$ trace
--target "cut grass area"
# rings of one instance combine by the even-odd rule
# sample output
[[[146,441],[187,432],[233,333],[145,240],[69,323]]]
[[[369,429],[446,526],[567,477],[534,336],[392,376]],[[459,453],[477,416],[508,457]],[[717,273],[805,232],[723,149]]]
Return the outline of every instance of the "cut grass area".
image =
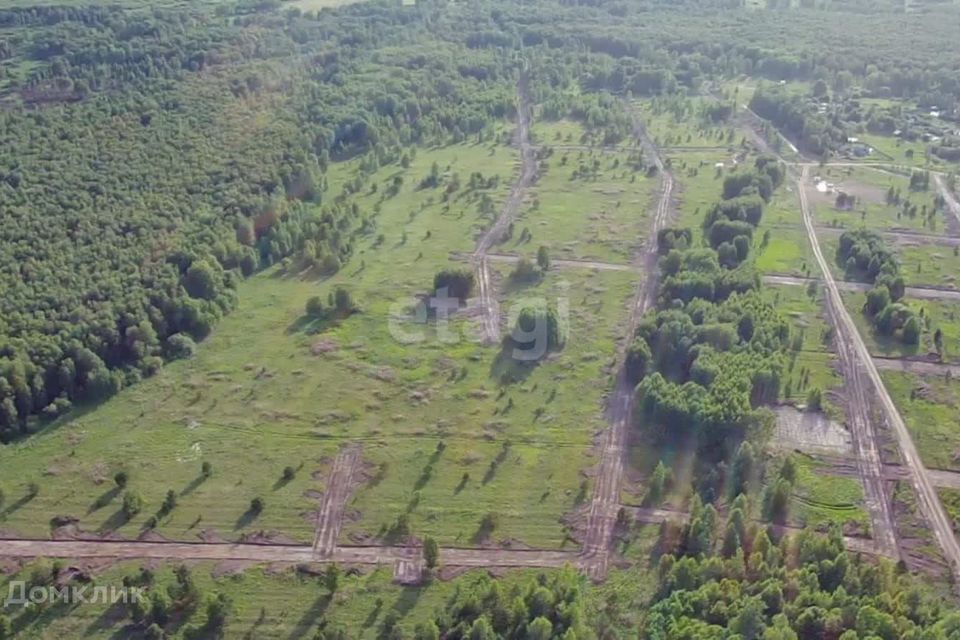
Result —
[[[809,277],[816,272],[816,263],[805,233],[801,228],[785,226],[772,227],[762,222],[755,236],[754,247],[757,269],[763,273]]]
[[[960,429],[956,428],[960,420],[960,406],[957,401],[960,396],[960,382],[937,376],[923,376],[910,373],[882,370],[881,375],[888,391],[895,402],[912,436],[923,463],[929,468],[937,469],[960,470],[960,463],[956,458],[960,452]]]
[[[860,141],[873,147],[883,155],[889,157],[891,162],[898,164],[921,168],[936,170],[947,169],[950,165],[932,154],[927,155],[927,144],[920,141],[908,141],[899,137],[874,134],[865,132],[858,134]],[[865,161],[877,161],[877,157],[867,157]]]
[[[658,192],[659,179],[647,177],[633,166],[639,159],[639,153],[620,152],[614,153],[557,150],[542,163],[538,179],[528,198],[528,203],[515,225],[514,238],[502,244],[500,249],[515,253],[525,253],[533,259],[540,244],[548,246],[552,257],[569,259],[592,260],[627,264],[645,239],[654,199]]]
[[[862,487],[857,479],[830,475],[824,466],[812,459],[802,455],[794,455],[794,459],[797,464],[797,476],[790,506],[790,518],[799,525],[820,528],[833,524],[844,526],[847,530],[855,528],[865,532],[869,530],[869,518],[863,506],[864,497]]]
[[[591,145],[592,141],[589,133],[580,121],[564,119],[560,120],[535,120],[530,127],[531,142],[538,145],[555,146],[574,145],[572,146]]]

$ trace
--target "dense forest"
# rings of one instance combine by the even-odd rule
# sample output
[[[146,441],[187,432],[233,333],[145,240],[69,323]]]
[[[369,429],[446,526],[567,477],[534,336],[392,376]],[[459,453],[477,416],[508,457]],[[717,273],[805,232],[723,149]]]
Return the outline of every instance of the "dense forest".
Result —
[[[375,233],[376,213],[347,206],[341,196],[360,184],[328,184],[330,164],[360,155],[367,169],[402,161],[414,146],[495,135],[493,125],[513,116],[512,87],[521,63],[531,68],[531,90],[547,117],[571,116],[582,120],[608,144],[623,139],[630,129],[614,94],[652,95],[696,91],[704,81],[746,73],[775,80],[824,78],[834,87],[856,84],[865,91],[910,97],[935,94],[942,105],[960,95],[955,69],[960,63],[949,28],[933,14],[912,16],[925,35],[917,42],[893,37],[896,14],[881,10],[850,23],[823,22],[814,9],[791,16],[793,38],[781,38],[782,21],[769,11],[741,13],[730,2],[627,3],[608,1],[577,4],[421,3],[407,8],[384,1],[308,13],[273,2],[202,5],[168,8],[56,6],[0,9],[0,242],[0,437],[8,440],[69,409],[74,402],[99,400],[191,351],[235,305],[237,280],[285,259],[322,273],[335,272],[350,255],[357,234]],[[718,242],[723,269],[713,286],[745,289],[748,277],[726,268],[738,246],[733,235]],[[717,241],[745,222],[729,219],[714,227]]]

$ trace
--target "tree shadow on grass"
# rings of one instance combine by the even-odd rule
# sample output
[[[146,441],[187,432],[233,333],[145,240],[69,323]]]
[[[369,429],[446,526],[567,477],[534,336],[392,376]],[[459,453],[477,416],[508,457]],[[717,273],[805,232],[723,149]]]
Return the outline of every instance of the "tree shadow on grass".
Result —
[[[402,618],[406,616],[417,604],[425,588],[423,587],[414,587],[404,587],[393,606],[393,610]]]
[[[191,494],[203,484],[208,478],[208,476],[204,476],[202,473],[195,478],[181,490],[180,495],[182,498]]]
[[[370,612],[367,617],[364,621],[362,625],[364,629],[368,629],[373,626],[379,616],[383,606],[382,600],[378,599],[374,608]]]
[[[261,513],[249,507],[236,521],[233,527],[235,531],[247,527],[254,522]]]
[[[522,382],[530,376],[537,366],[538,361],[528,361],[520,360],[514,357],[514,347],[512,342],[507,339],[491,365],[489,374],[492,379],[505,386]]]
[[[122,509],[118,509],[113,513],[99,526],[98,532],[102,533],[115,530],[127,523],[129,520]]]
[[[119,495],[121,488],[115,485],[95,499],[95,501],[88,507],[87,514],[88,515],[106,506],[111,502]]]
[[[323,594],[315,600],[313,604],[308,608],[294,626],[289,636],[291,640],[308,637],[311,630],[318,622],[329,607],[332,600],[331,594]]]
[[[121,634],[120,637],[130,637],[129,631],[124,623],[127,618],[127,612],[123,603],[116,603],[103,611],[87,628],[84,633],[84,636],[97,635],[120,624],[120,627],[114,634]]]
[[[4,519],[18,510],[33,500],[36,496],[35,494],[27,493],[19,498],[17,501],[10,504],[2,511],[0,511],[0,519]]]

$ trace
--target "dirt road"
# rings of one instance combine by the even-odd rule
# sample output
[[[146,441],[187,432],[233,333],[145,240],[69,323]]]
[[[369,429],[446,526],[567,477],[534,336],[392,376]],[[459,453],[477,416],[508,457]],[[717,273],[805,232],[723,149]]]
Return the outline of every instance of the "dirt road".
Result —
[[[931,287],[913,287],[907,286],[905,290],[905,297],[909,298],[929,300],[937,300],[960,301],[960,290]],[[779,285],[798,286],[805,286],[812,281],[820,282],[820,279],[776,274],[768,274],[761,277],[764,283]],[[864,292],[869,290],[874,286],[868,283],[845,281],[836,281],[838,288],[845,291],[855,291]]]
[[[881,504],[870,504],[875,538],[882,548],[895,544],[893,522],[885,493],[876,437],[870,422],[868,387],[872,386],[887,422],[899,446],[904,465],[910,470],[910,477],[917,494],[919,511],[929,525],[955,576],[960,578],[960,547],[953,533],[951,523],[938,498],[900,414],[886,390],[875,365],[841,298],[839,290],[819,245],[806,195],[805,180],[808,171],[805,166],[802,177],[796,181],[804,223],[810,243],[823,275],[828,295],[828,306],[837,334],[836,342],[845,378],[850,388],[851,427],[856,447],[860,453],[865,478],[864,489],[870,503],[881,500]]]
[[[902,358],[893,358],[874,356],[872,361],[878,370],[902,371],[924,375],[945,376],[960,378],[960,365],[951,364],[918,359]]]
[[[607,413],[609,428],[605,431],[601,442],[599,467],[594,482],[592,499],[589,508],[583,544],[584,566],[589,576],[595,580],[603,580],[608,572],[610,545],[620,501],[624,459],[627,452],[626,442],[632,414],[633,388],[627,377],[624,365],[625,352],[629,340],[625,340],[618,355],[620,364],[614,391],[608,400]],[[661,180],[661,190],[650,230],[637,264],[644,274],[631,309],[630,318],[627,324],[627,336],[631,338],[642,315],[654,302],[657,289],[657,253],[656,240],[659,230],[667,225],[671,216],[671,206],[674,183],[672,174],[667,171],[658,151],[631,109],[630,114],[634,124],[634,135],[641,143],[647,156],[656,164]]]
[[[947,187],[941,175],[937,174],[932,175],[936,187],[939,193],[943,198],[947,208],[953,216],[958,224],[960,224],[960,204],[952,192]]]
[[[327,557],[333,554],[340,532],[344,507],[351,493],[352,481],[360,462],[360,447],[356,445],[348,445],[339,452],[334,460],[331,471],[328,477],[317,520],[315,538],[313,546],[314,552],[318,557]]]
[[[520,174],[496,220],[480,238],[471,259],[475,270],[480,303],[482,307],[482,318],[484,341],[489,344],[497,344],[500,339],[500,316],[499,307],[491,282],[487,254],[494,244],[500,241],[516,216],[522,203],[527,190],[532,184],[536,175],[536,163],[535,148],[531,145],[529,136],[530,118],[530,107],[527,89],[527,79],[526,72],[521,72],[517,86],[517,127],[514,134],[516,143],[519,149],[521,162]]]
[[[42,557],[49,558],[137,560],[150,559],[178,561],[191,560],[264,562],[294,564],[321,562],[335,562],[344,564],[379,565],[414,559],[418,552],[416,548],[380,546],[338,546],[328,557],[318,558],[311,547],[305,545],[155,542],[37,540],[0,540],[0,557],[25,558]],[[574,552],[529,550],[442,548],[440,554],[442,564],[453,567],[560,567],[567,565],[577,566],[579,555]]]

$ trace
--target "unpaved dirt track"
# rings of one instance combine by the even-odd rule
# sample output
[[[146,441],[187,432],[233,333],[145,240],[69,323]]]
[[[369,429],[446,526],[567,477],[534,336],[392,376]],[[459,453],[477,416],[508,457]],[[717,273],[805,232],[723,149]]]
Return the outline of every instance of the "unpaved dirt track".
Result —
[[[943,180],[942,176],[938,174],[933,174],[933,180],[938,191],[945,201],[946,205],[958,224],[960,224],[960,205],[954,195],[947,187]]]
[[[873,359],[874,364],[878,370],[900,371],[925,375],[946,376],[948,373],[951,377],[960,378],[960,365],[921,360],[906,358],[893,358],[874,356]]]
[[[341,528],[344,507],[350,495],[353,478],[360,461],[360,447],[356,445],[348,445],[339,452],[335,458],[327,482],[317,519],[315,538],[313,546],[314,552],[321,557],[330,556],[335,549]]]
[[[954,536],[951,523],[927,475],[908,431],[895,405],[887,392],[873,361],[843,302],[838,288],[819,245],[806,195],[805,181],[808,171],[804,166],[803,174],[796,182],[801,204],[803,219],[807,234],[825,282],[828,294],[828,306],[837,332],[836,341],[846,380],[851,388],[851,413],[855,415],[852,425],[855,445],[861,452],[861,461],[866,473],[864,489],[870,500],[882,499],[882,505],[872,505],[871,514],[874,525],[874,536],[880,546],[895,545],[893,530],[877,530],[877,526],[893,526],[893,520],[889,515],[889,504],[886,499],[876,437],[870,424],[869,399],[866,394],[867,384],[872,386],[895,438],[917,494],[920,512],[929,525],[956,578],[960,578],[960,546]],[[879,479],[874,478],[875,471],[879,471]]]
[[[909,287],[905,287],[905,297],[918,299],[960,301],[960,290],[931,287]],[[768,284],[794,286],[805,286],[811,282],[820,282],[820,278],[813,278],[774,274],[762,275],[763,282]],[[852,291],[865,292],[871,289],[874,285],[866,283],[846,281],[836,281],[838,288],[845,291]]]
[[[515,137],[520,153],[521,165],[520,174],[495,222],[480,238],[471,259],[474,266],[482,311],[482,319],[484,339],[488,344],[494,344],[500,341],[500,319],[499,306],[491,283],[487,252],[501,239],[518,212],[527,190],[534,181],[536,174],[535,148],[531,145],[529,136],[530,118],[530,107],[527,89],[527,76],[525,71],[520,74],[517,86],[517,125]]]
[[[801,164],[801,172],[798,176],[793,165],[776,152],[754,128],[764,121],[749,109],[744,108],[753,125],[747,124],[745,128],[752,140],[763,151],[774,155],[787,167],[787,175],[794,180],[799,197],[804,226],[827,285],[827,308],[831,323],[837,331],[835,341],[848,397],[847,415],[866,506],[871,519],[871,532],[878,552],[889,557],[899,557],[895,522],[887,495],[882,458],[880,454],[877,435],[873,429],[868,381],[858,363],[858,353],[852,346],[852,340],[863,342],[844,306],[839,290],[820,249],[807,199],[805,184],[809,165]],[[865,361],[872,364],[868,354]]]
[[[628,339],[618,355],[620,364],[614,391],[608,400],[607,413],[609,428],[604,432],[601,443],[599,467],[594,482],[593,494],[589,508],[583,544],[584,566],[589,576],[594,580],[605,579],[609,565],[610,545],[619,507],[624,459],[627,452],[626,442],[632,414],[633,388],[627,377],[624,362]],[[627,338],[632,337],[639,320],[655,299],[657,283],[657,252],[656,241],[659,230],[665,227],[670,218],[673,187],[673,176],[667,171],[658,151],[647,135],[633,111],[626,105],[634,124],[634,134],[655,164],[661,179],[661,192],[640,259],[644,274],[632,306],[627,328]]]
[[[400,560],[413,560],[418,549],[409,547],[367,546],[338,546],[329,557],[318,558],[309,545],[152,542],[14,540],[0,540],[0,557],[25,558],[35,557],[85,559],[91,558],[121,560],[130,559],[190,560],[271,562],[296,564],[319,562],[335,562],[343,564],[390,564]],[[574,552],[528,550],[443,548],[439,554],[443,565],[458,567],[561,567],[568,564],[577,567],[578,554]]]
[[[551,266],[570,268],[594,269],[598,270],[628,272],[637,272],[638,268],[633,265],[611,263],[577,259],[557,259],[551,258],[550,262]],[[497,254],[487,253],[487,259],[493,262],[514,263],[520,261],[520,256],[505,254]]]

